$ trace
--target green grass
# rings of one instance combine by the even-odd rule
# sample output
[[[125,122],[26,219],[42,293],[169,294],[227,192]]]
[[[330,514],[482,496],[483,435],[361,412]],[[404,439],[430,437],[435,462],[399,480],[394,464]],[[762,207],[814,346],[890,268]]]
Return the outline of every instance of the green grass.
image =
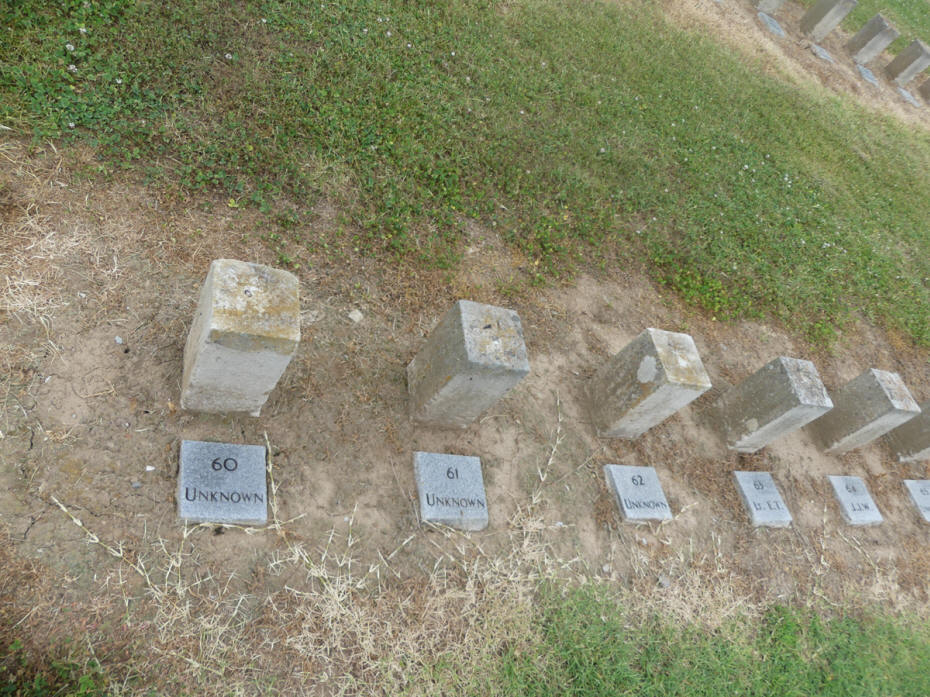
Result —
[[[105,677],[96,662],[90,659],[84,666],[69,660],[50,659],[43,665],[36,665],[25,657],[22,642],[17,639],[0,651],[0,697],[96,697],[108,694]]]
[[[509,2],[325,2],[178,0],[163,3],[107,0],[85,4],[77,0],[59,4],[25,2],[0,8],[0,122],[40,139],[83,140],[97,147],[102,176],[124,173],[187,192],[219,192],[235,206],[257,205],[279,224],[269,234],[284,265],[308,264],[332,242],[385,261],[454,268],[463,247],[465,220],[476,219],[523,252],[530,281],[547,282],[590,267],[606,270],[642,260],[656,279],[721,319],[772,317],[827,343],[849,318],[861,314],[930,345],[930,243],[925,222],[930,218],[930,140],[925,133],[867,113],[849,101],[784,84],[710,40],[669,26],[651,2],[579,3],[532,0]],[[347,216],[338,240],[321,239],[307,223],[312,205],[323,196],[335,200]]]
[[[749,628],[743,622],[732,622],[713,633],[657,616],[646,620],[632,618],[623,607],[589,588],[561,595],[553,591],[543,597],[535,643],[510,649],[479,692],[484,694],[521,695],[527,697],[611,695],[645,697],[749,696],[754,697],[835,697],[924,696],[930,688],[930,633],[925,626],[912,626],[886,616],[825,618],[813,612],[774,606],[759,625]]]

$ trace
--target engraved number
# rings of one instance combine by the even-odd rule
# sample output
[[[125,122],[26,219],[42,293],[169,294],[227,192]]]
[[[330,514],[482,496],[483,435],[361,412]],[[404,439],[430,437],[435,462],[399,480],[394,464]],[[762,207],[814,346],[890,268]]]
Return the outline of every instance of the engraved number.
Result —
[[[926,487],[921,487],[920,490],[919,490],[921,494],[925,496],[930,495],[930,488]]]
[[[643,475],[635,475],[631,477],[631,482],[636,486],[643,486],[645,483]]]
[[[759,480],[754,480],[753,484],[755,489],[760,491],[764,489],[765,485],[763,481]]]
[[[855,485],[850,483],[846,483],[845,487],[847,491],[848,492],[853,494],[858,493]]]
[[[221,461],[220,458],[216,458],[211,464],[213,471],[219,471],[224,470],[231,472],[236,470],[238,466],[238,462],[233,458],[227,458]]]
[[[458,469],[454,467],[449,467],[447,470],[446,475],[448,479],[459,479],[459,474]]]

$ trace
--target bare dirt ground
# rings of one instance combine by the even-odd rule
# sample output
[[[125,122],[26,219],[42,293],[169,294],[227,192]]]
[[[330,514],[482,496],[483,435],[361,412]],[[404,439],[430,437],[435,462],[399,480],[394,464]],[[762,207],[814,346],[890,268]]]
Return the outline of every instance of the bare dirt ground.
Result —
[[[231,257],[278,265],[266,218],[219,201],[193,200],[98,176],[92,153],[33,148],[9,138],[0,144],[0,516],[5,532],[0,610],[6,631],[41,650],[67,637],[84,636],[89,653],[125,669],[126,684],[182,682],[206,693],[248,693],[268,679],[291,694],[355,694],[372,685],[402,687],[412,667],[443,650],[464,666],[481,663],[482,652],[467,638],[492,626],[499,642],[520,634],[536,579],[549,575],[606,583],[636,595],[639,603],[710,625],[774,600],[854,606],[866,603],[926,615],[930,569],[928,526],[920,521],[900,480],[927,477],[926,464],[900,465],[881,442],[838,458],[820,454],[803,431],[748,457],[726,450],[707,414],[718,395],[779,354],[812,359],[831,390],[870,367],[900,372],[919,402],[930,397],[927,355],[903,339],[861,322],[830,352],[816,350],[777,327],[756,323],[724,325],[684,307],[633,269],[536,292],[510,290],[529,266],[489,231],[473,226],[465,260],[457,272],[380,269],[346,249],[293,255],[300,263],[303,340],[299,352],[259,418],[184,413],[178,407],[182,350],[204,273],[213,258]],[[407,418],[404,369],[442,313],[459,297],[514,307],[523,319],[533,372],[510,396],[464,432],[415,427]],[[598,439],[589,423],[584,386],[605,359],[650,325],[693,334],[715,387],[690,407],[634,442]],[[274,489],[272,525],[263,530],[181,524],[176,517],[176,470],[181,439],[269,444]],[[795,33],[800,10],[791,6],[779,17],[792,39],[774,40],[741,3],[695,0],[669,4],[671,15],[685,23],[704,22],[736,49],[755,55],[783,76],[853,93],[871,107],[923,126],[926,121],[889,86],[879,91],[860,80],[835,33],[824,42],[838,65],[824,64]],[[419,524],[412,470],[413,449],[481,456],[492,523],[484,533],[465,535]],[[656,466],[676,517],[663,525],[621,525],[600,472],[607,462]],[[739,500],[730,474],[737,469],[771,471],[795,517],[791,530],[753,530]],[[844,524],[827,486],[828,473],[864,476],[887,522],[860,530]],[[343,222],[325,202],[301,235],[324,237]],[[347,316],[355,308],[365,316],[358,324]]]
[[[254,668],[229,638],[260,627],[303,658],[283,676],[305,689],[322,684],[311,656],[331,655],[339,641],[350,674],[365,644],[347,624],[364,607],[400,612],[422,648],[437,596],[457,605],[481,569],[481,593],[529,593],[521,584],[501,586],[501,579],[555,574],[615,584],[707,624],[772,600],[882,605],[924,613],[928,595],[928,531],[906,496],[901,479],[927,477],[925,464],[899,465],[881,442],[841,457],[824,456],[802,431],[748,457],[727,451],[707,417],[707,407],[725,390],[779,354],[814,359],[829,390],[871,367],[899,371],[920,402],[930,396],[926,353],[862,323],[831,353],[818,352],[777,328],[749,322],[727,326],[682,307],[634,271],[581,279],[572,287],[506,296],[500,293],[524,264],[488,232],[476,229],[461,271],[392,275],[350,256],[304,258],[300,271],[303,338],[299,352],[259,418],[184,413],[177,408],[183,346],[203,276],[211,259],[226,256],[275,264],[259,215],[217,202],[211,207],[158,198],[143,187],[85,177],[90,158],[8,140],[0,146],[3,226],[0,346],[3,404],[0,422],[0,515],[8,537],[5,567],[27,570],[34,594],[16,582],[4,595],[14,634],[98,636],[114,661],[135,641],[155,648],[145,664],[151,670],[191,671],[208,684],[210,658],[235,665],[244,681]],[[509,305],[522,316],[533,372],[510,396],[464,432],[414,426],[406,416],[404,369],[433,324],[458,296]],[[584,385],[606,359],[649,325],[693,334],[715,387],[690,407],[634,442],[597,439],[589,423]],[[175,501],[178,450],[182,438],[271,445],[274,524],[263,530],[181,525]],[[413,449],[481,456],[492,522],[485,533],[463,535],[419,525],[412,473]],[[600,471],[606,462],[656,466],[676,516],[663,525],[621,525]],[[731,481],[735,469],[772,471],[796,520],[789,530],[752,529]],[[824,477],[829,474],[863,475],[887,521],[879,528],[857,529],[844,525]],[[397,639],[384,626],[367,640],[384,649]],[[336,224],[334,213],[322,206],[317,230]],[[303,613],[311,625],[282,625],[280,611],[295,623]],[[415,612],[398,599],[422,598]],[[353,308],[365,314],[357,325],[347,317]],[[331,676],[334,693],[348,685]]]

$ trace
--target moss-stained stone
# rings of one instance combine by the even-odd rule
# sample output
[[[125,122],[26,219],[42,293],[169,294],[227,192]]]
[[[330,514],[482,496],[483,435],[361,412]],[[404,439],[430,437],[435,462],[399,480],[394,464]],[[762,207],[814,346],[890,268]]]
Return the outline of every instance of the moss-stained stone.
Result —
[[[186,409],[211,412],[247,412],[257,415],[296,351],[300,338],[298,282],[296,277],[287,271],[235,260],[220,259],[213,261],[201,292],[198,308],[185,348],[181,406]]]

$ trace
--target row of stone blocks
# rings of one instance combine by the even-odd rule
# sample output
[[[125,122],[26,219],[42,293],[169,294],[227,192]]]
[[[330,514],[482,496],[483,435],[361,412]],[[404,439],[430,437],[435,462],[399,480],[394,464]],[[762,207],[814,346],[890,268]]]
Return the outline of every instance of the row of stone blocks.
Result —
[[[857,64],[864,65],[875,59],[895,40],[900,36],[900,32],[881,14],[877,14],[854,36],[846,44],[846,49]],[[821,41],[831,32],[838,27],[840,23],[857,5],[857,0],[818,0],[802,18],[800,25],[801,31],[817,42]],[[922,41],[916,39],[885,67],[885,72],[890,79],[903,86],[930,66],[930,48]],[[765,13],[777,11],[787,0],[753,0],[755,7]],[[923,96],[930,101],[930,79],[917,88]]]
[[[297,349],[300,336],[297,278],[285,271],[232,260],[215,260],[210,268],[185,349],[181,405],[186,409],[213,412],[246,412],[257,415]],[[897,374],[870,369],[838,391],[831,401],[812,362],[781,356],[723,395],[712,409],[730,449],[753,453],[777,438],[805,426],[828,453],[842,453],[865,444],[891,431],[890,441],[900,460],[930,459],[930,408],[920,419],[921,410]],[[520,318],[513,310],[461,300],[442,318],[407,368],[410,413],[413,420],[438,427],[467,427],[523,379],[530,369]],[[634,439],[668,418],[712,387],[692,337],[688,335],[649,328],[606,362],[591,380],[589,392],[591,416],[599,436]]]

